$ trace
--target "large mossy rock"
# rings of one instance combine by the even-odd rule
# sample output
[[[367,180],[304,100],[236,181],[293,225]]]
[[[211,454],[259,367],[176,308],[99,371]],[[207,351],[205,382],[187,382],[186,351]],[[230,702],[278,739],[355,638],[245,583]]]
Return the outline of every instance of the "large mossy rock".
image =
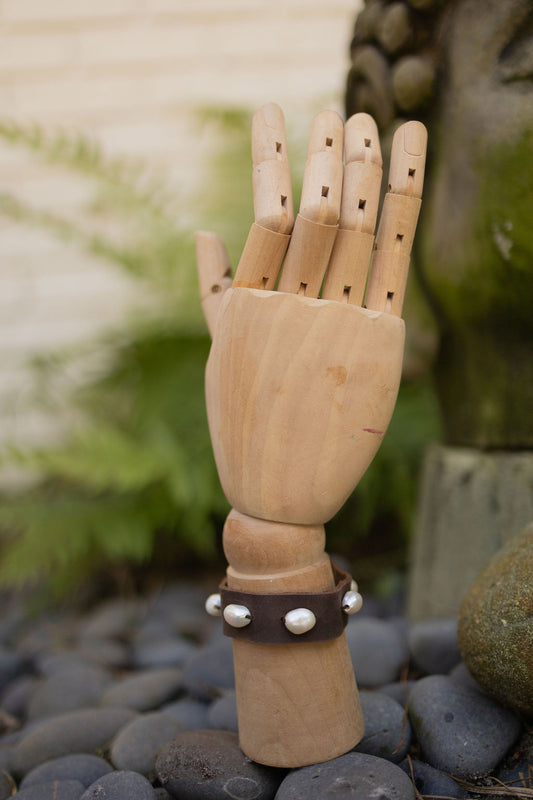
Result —
[[[478,576],[464,599],[460,611],[458,629],[459,645],[464,662],[473,676],[484,689],[502,703],[529,716],[533,716],[533,523],[518,535],[512,538],[490,561]]]

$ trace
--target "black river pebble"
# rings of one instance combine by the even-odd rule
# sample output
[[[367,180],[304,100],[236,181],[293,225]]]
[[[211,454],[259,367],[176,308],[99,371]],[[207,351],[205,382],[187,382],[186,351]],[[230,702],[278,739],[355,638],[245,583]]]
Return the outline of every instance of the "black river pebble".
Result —
[[[458,660],[454,620],[411,624],[389,615],[399,610],[366,602],[364,616],[349,620],[347,638],[359,685],[366,729],[362,740],[353,751],[333,761],[288,772],[255,764],[239,750],[231,640],[222,635],[220,621],[206,617],[199,588],[173,584],[151,600],[111,601],[82,617],[73,612],[48,612],[34,619],[12,613],[14,623],[0,628],[0,706],[0,800],[11,797],[15,780],[21,780],[18,795],[22,800],[81,800],[262,800],[360,799],[413,800],[415,788],[424,796],[440,794],[460,798],[469,795],[444,772],[471,780],[480,775],[485,784],[529,780],[533,769],[532,745],[527,733],[517,742],[523,725],[514,714],[486,695]]]
[[[517,739],[521,731],[521,723],[512,711],[501,706],[495,701],[476,690],[459,685],[446,676],[434,675],[419,680],[411,692],[409,699],[409,715],[425,760],[437,768],[461,778],[470,778],[484,776],[494,769]]]
[[[159,755],[156,762],[156,773],[162,785],[175,797],[190,800],[223,800],[233,798],[241,800],[273,800],[278,787],[286,771],[265,767],[252,762],[240,751],[237,734],[225,731],[205,730],[207,731],[191,731],[181,734],[168,744]]]
[[[412,782],[398,766],[386,760],[362,753],[350,753],[331,761],[302,768],[291,772],[280,785],[275,800],[340,800],[369,800],[373,798],[383,800],[414,800],[415,796]]]
[[[64,756],[44,762],[27,773],[21,782],[20,787],[22,788],[49,781],[57,781],[76,780],[82,783],[86,788],[103,775],[113,771],[113,767],[104,759],[96,755],[80,753]]]

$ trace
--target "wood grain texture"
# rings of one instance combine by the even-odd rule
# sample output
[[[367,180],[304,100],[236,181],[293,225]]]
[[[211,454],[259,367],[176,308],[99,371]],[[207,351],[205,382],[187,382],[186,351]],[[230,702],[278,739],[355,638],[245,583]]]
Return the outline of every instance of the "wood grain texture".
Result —
[[[352,304],[358,306],[362,305],[374,241],[374,235],[358,230],[353,230],[345,228],[339,228],[331,255],[321,294],[323,298]]]
[[[198,231],[195,236],[200,295],[203,312],[211,337],[213,336],[219,309],[225,291],[232,286],[231,273],[231,267],[225,246],[219,236],[211,232]]]
[[[290,234],[294,223],[292,188],[283,113],[280,107],[273,103],[268,103],[255,112],[252,121],[252,146],[254,212],[255,222],[260,226],[282,234]]]
[[[325,534],[323,525],[310,526],[282,523],[252,518],[232,508],[225,524],[223,538],[224,552],[229,563],[228,580],[231,589],[264,593],[273,592],[323,591],[333,588],[334,581],[329,559],[325,554]]]
[[[405,327],[402,319],[342,303],[282,293],[230,288],[224,298],[206,372],[206,397],[209,425],[219,476],[228,501],[239,511],[260,519],[309,525],[323,524],[334,515],[351,493],[379,448],[393,411],[400,380]]]
[[[284,257],[290,242],[290,236],[265,228],[254,222],[251,227],[236,271],[233,286],[270,290],[274,289]]]
[[[343,179],[343,146],[344,128],[342,120],[336,112],[329,110],[323,110],[313,120],[311,126],[306,164],[304,171],[299,214],[304,218],[323,225],[336,225],[339,218]]]
[[[382,215],[376,239],[375,246],[365,299],[365,304],[367,308],[401,316],[410,262],[410,258],[421,202],[420,198],[388,193],[385,197]]]
[[[357,694],[356,684],[345,636],[319,643],[299,643],[292,645],[263,645],[240,641],[234,641],[234,655],[240,742],[243,752],[255,761],[277,767],[298,767],[330,760],[347,752],[359,742],[364,732],[364,724]]]
[[[409,268],[410,255],[421,204],[427,144],[427,131],[420,122],[411,121],[399,127],[393,137],[388,187],[388,192],[385,197],[379,225],[365,299],[365,307],[401,316]]]
[[[307,297],[318,297],[337,234],[337,226],[314,222],[298,214],[296,220],[287,254],[281,275],[278,288],[280,292],[289,292],[303,295]]]
[[[243,752],[255,761],[278,767],[294,767],[330,760],[350,750],[362,738],[364,726],[353,669],[344,634],[339,638],[325,642],[266,645],[237,640],[233,641],[240,743]],[[251,518],[232,509],[224,529],[224,550],[229,562],[227,577],[230,588],[261,593],[307,591],[322,591],[333,588],[334,582],[330,562],[324,551],[324,527],[276,523]]]

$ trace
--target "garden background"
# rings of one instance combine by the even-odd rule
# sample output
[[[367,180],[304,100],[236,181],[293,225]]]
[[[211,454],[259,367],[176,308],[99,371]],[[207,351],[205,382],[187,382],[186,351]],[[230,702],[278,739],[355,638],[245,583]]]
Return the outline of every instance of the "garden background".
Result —
[[[212,461],[203,402],[203,371],[209,345],[198,299],[194,262],[193,231],[212,227],[225,238],[235,266],[252,215],[249,122],[252,111],[272,99],[285,109],[295,185],[301,177],[310,120],[324,106],[343,112],[350,39],[359,3],[350,1],[256,0],[96,0],[85,4],[63,0],[2,0],[0,9],[0,431],[3,501],[0,513],[3,535],[0,579],[8,586],[34,580],[59,594],[84,585],[86,576],[104,576],[99,588],[135,588],[148,577],[174,570],[219,568],[221,526],[227,510]],[[385,592],[392,590],[405,565],[421,456],[425,444],[438,436],[439,425],[430,383],[415,356],[410,360],[395,417],[382,451],[352,500],[328,529],[330,547],[357,561],[357,576]]]

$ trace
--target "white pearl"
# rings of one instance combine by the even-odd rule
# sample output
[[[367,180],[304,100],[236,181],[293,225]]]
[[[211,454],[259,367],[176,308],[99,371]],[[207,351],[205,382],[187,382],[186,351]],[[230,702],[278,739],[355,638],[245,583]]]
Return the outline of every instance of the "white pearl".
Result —
[[[358,586],[357,582],[353,579],[352,579],[350,587],[350,590],[353,592],[358,592]]]
[[[284,623],[286,627],[291,633],[299,635],[306,633],[314,627],[316,623],[316,618],[314,614],[311,610],[304,608],[297,608],[287,613],[284,619]]]
[[[221,616],[221,594],[212,594],[205,600],[205,611],[212,616]]]
[[[233,627],[238,628],[242,628],[248,625],[251,621],[251,614],[248,608],[244,605],[230,604],[224,608],[223,615],[226,622]]]
[[[342,608],[345,613],[350,615],[354,614],[360,610],[363,604],[363,600],[362,595],[355,591],[348,591],[344,596],[342,602]]]

